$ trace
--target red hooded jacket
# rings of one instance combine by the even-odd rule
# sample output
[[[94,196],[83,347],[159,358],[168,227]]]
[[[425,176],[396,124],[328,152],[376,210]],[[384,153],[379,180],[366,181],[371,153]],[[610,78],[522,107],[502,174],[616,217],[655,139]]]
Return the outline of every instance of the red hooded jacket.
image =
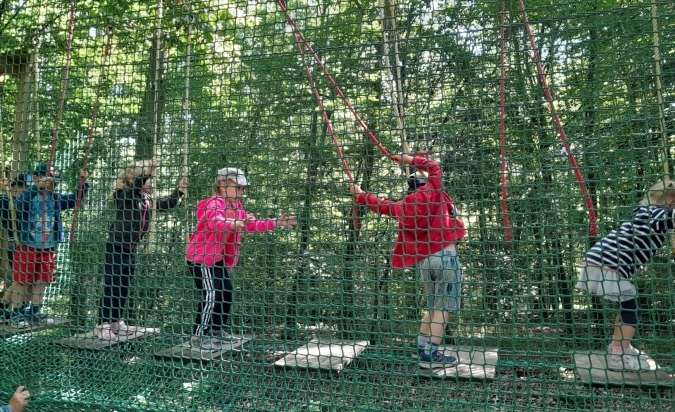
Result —
[[[467,233],[462,221],[455,217],[455,208],[451,198],[442,189],[442,174],[440,166],[435,161],[416,156],[411,165],[419,170],[428,171],[427,184],[418,188],[415,192],[396,202],[381,198],[369,193],[361,193],[356,196],[356,202],[363,204],[377,213],[390,216],[397,220],[399,225],[398,238],[392,254],[392,267],[397,268],[404,268],[414,265],[464,237]]]

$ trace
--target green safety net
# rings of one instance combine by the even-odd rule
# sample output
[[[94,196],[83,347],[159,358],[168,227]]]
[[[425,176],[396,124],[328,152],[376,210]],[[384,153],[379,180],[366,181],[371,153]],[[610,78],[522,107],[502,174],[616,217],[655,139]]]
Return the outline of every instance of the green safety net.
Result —
[[[287,411],[670,410],[673,405],[673,336],[675,292],[670,241],[634,278],[640,309],[634,346],[651,356],[658,371],[616,373],[581,361],[606,354],[619,305],[574,289],[580,263],[589,247],[627,219],[653,183],[668,175],[672,166],[675,70],[675,4],[665,0],[552,1],[350,0],[303,2],[193,0],[141,1],[3,1],[0,10],[0,128],[5,197],[11,193],[10,181],[48,162],[64,176],[58,193],[76,193],[81,169],[86,168],[91,189],[78,208],[63,212],[64,240],[57,245],[55,280],[45,291],[41,311],[57,322],[35,327],[0,326],[0,402],[7,402],[18,385],[25,385],[32,394],[28,411]],[[426,303],[416,268],[392,269],[391,258],[397,232],[396,220],[354,206],[347,174],[337,154],[334,138],[357,185],[383,198],[402,199],[409,170],[383,155],[318,65],[320,61],[372,134],[392,154],[423,152],[442,166],[444,189],[452,198],[469,234],[456,245],[463,270],[461,314],[451,317],[443,339],[449,351],[459,346],[473,355],[448,372],[421,369],[412,355]],[[250,340],[234,349],[213,355],[162,356],[192,336],[200,296],[185,262],[186,243],[196,224],[196,203],[212,195],[215,173],[226,166],[243,170],[251,184],[243,205],[259,219],[273,219],[285,213],[299,217],[296,229],[243,234],[239,262],[232,274],[235,293],[227,331]],[[146,336],[90,347],[103,289],[106,240],[116,212],[110,198],[119,174],[131,161],[158,158],[153,197],[167,197],[186,175],[189,188],[175,208],[154,215],[148,235],[139,243],[125,316],[126,324],[155,329]],[[338,368],[274,363],[311,342],[334,343]],[[6,297],[14,276],[7,260],[8,237],[4,230],[2,287]],[[319,60],[299,44],[282,5]],[[303,61],[317,87],[314,95]],[[359,346],[359,356],[344,355]]]

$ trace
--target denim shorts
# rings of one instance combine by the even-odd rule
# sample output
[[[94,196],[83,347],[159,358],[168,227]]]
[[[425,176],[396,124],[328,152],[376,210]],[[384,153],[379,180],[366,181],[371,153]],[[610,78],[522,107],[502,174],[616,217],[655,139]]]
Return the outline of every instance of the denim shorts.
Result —
[[[457,314],[461,308],[461,289],[462,275],[461,266],[455,251],[442,250],[428,257],[419,264],[418,268],[421,280],[424,285],[428,309],[451,312]]]

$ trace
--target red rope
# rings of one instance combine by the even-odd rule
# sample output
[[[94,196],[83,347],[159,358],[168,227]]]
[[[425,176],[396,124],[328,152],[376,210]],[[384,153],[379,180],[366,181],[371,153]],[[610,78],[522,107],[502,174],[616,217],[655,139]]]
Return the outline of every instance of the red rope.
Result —
[[[505,55],[506,31],[506,0],[502,0],[501,18],[500,41],[500,135],[500,154],[501,160],[500,164],[501,180],[501,210],[504,224],[506,241],[510,244],[512,240],[511,226],[509,216],[507,201],[508,196],[507,191],[506,153],[505,112],[505,103],[506,74]]]
[[[58,137],[58,131],[63,111],[66,90],[68,81],[70,64],[72,49],[73,31],[75,15],[75,4],[74,2],[70,4],[70,14],[68,28],[68,34],[66,55],[63,74],[62,77],[60,93],[51,144],[50,153],[48,161],[48,170],[50,172],[53,161],[55,155],[56,145]]]
[[[93,137],[96,124],[96,120],[99,107],[101,89],[105,79],[105,68],[110,54],[112,33],[109,25],[105,31],[106,41],[101,66],[99,81],[96,89],[94,102],[92,110],[88,132],[88,138],[86,150],[81,170],[86,171],[87,165],[91,152],[93,141]],[[79,214],[85,182],[84,178],[80,177],[76,199],[76,203],[70,233],[69,240],[71,248],[74,241],[74,236]]]
[[[301,57],[306,74],[313,94],[321,111],[323,119],[330,134],[337,153],[346,174],[351,184],[354,183],[354,179],[341,149],[341,145],[337,138],[336,134],[324,106],[322,99],[314,81],[311,71],[305,57],[302,40],[297,31],[293,31],[296,39],[296,46]]]
[[[72,49],[73,32],[75,15],[75,4],[74,2],[70,4],[70,13],[68,27],[67,47],[63,73],[57,111],[55,121],[52,137],[50,151],[47,166],[46,176],[51,175],[52,166],[55,155],[56,147],[58,136],[58,131],[63,111],[66,90],[69,76],[69,72]],[[43,198],[41,214],[41,220],[42,228],[46,229],[46,204],[45,199],[46,195],[43,191],[42,198]]]
[[[323,119],[330,134],[339,159],[347,176],[350,183],[354,184],[354,179],[347,162],[341,149],[341,144],[337,138],[336,134],[326,110],[311,73],[311,70],[307,62],[303,48],[303,40],[299,32],[294,30],[294,33],[296,41],[296,46],[301,57],[306,74],[313,94],[321,111]],[[355,230],[359,230],[358,211],[358,205],[354,202],[352,210],[353,225]]]
[[[590,228],[589,232],[592,237],[597,236],[597,219],[592,200],[586,188],[584,180],[577,163],[572,153],[559,117],[553,103],[552,95],[548,86],[542,65],[539,60],[536,47],[528,19],[523,0],[518,0],[519,6],[523,16],[525,26],[532,52],[533,58],[536,64],[541,83],[544,89],[546,98],[548,102],[557,131],[566,152],[572,168],[580,186],[580,189],[585,198],[586,206],[589,214]]]
[[[295,35],[296,39],[302,42],[305,48],[312,56],[315,62],[325,75],[329,82],[333,87],[336,92],[341,98],[346,107],[351,111],[357,122],[367,135],[371,141],[375,144],[383,155],[389,158],[392,158],[390,154],[379,142],[372,132],[358,114],[325,67],[321,60],[304,37],[300,30],[296,26],[288,10],[284,0],[277,0],[278,5],[284,12],[288,23]]]

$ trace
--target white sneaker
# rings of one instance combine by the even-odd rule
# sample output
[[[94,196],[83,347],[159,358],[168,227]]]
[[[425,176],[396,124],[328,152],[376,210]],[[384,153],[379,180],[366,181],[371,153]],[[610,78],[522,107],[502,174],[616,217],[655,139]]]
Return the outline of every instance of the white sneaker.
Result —
[[[628,371],[637,372],[645,370],[650,370],[650,366],[648,362],[641,359],[640,355],[630,354],[626,352],[622,354],[608,354],[606,357],[607,368],[616,371]]]
[[[141,331],[144,328],[139,328],[132,326],[127,325],[122,318],[116,322],[113,322],[110,327],[113,332],[120,336],[129,336]]]
[[[111,327],[109,323],[104,323],[96,326],[94,330],[94,335],[98,338],[105,340],[113,340],[118,338],[118,337],[113,331],[112,333]]]
[[[628,354],[638,356],[640,362],[644,363],[653,362],[653,358],[652,358],[644,352],[635,348],[631,346],[627,348],[624,348],[624,354]]]

